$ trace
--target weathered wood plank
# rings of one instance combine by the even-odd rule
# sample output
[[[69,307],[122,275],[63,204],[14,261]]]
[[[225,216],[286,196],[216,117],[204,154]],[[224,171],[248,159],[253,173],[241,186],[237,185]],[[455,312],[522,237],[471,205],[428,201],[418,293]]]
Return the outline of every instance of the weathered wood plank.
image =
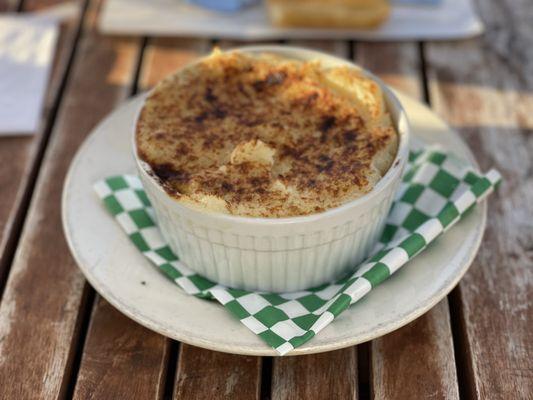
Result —
[[[324,353],[303,356],[278,358],[274,359],[272,375],[272,399],[340,399],[357,399],[357,365],[356,346],[350,348]]]
[[[386,84],[407,94],[423,101],[423,86],[420,54],[418,45],[414,43],[359,43],[354,46],[354,52],[355,62],[379,76]]]
[[[74,399],[85,399],[89,398],[100,399],[106,398],[115,399],[123,398],[134,399],[158,399],[162,396],[166,375],[166,368],[169,346],[168,339],[143,327],[120,313],[102,298],[98,298],[94,307],[74,394]]]
[[[355,346],[337,351],[306,356],[274,358],[273,362],[272,379],[272,399],[299,399],[303,398],[332,399],[356,399],[358,391],[357,355]],[[349,56],[349,47],[347,42],[317,41],[290,41],[289,45],[305,47],[327,52],[345,58]]]
[[[370,346],[371,362],[371,390],[375,398],[382,399],[413,398],[432,398],[455,399],[459,396],[452,336],[447,300],[443,300],[429,312],[407,326],[371,342]],[[357,44],[355,51],[356,60],[360,65],[380,76],[387,84],[422,100],[423,94],[419,45],[412,43],[375,43]]]
[[[11,161],[0,165],[0,225],[0,294],[4,283],[17,239],[29,196],[34,175],[38,167],[40,150],[44,147],[47,124],[51,117],[51,112],[57,102],[60,91],[60,87],[65,78],[67,65],[74,47],[76,34],[80,21],[81,4],[79,4],[77,14],[68,19],[62,24],[50,80],[45,98],[41,123],[36,133],[32,136],[13,136],[0,138],[0,159]],[[49,0],[34,0],[23,6],[23,11],[33,11],[49,3]],[[16,11],[19,1],[11,1],[5,0],[0,3],[0,11]],[[56,3],[67,2],[55,0]]]
[[[174,377],[167,377],[166,373],[170,344],[170,340],[156,333],[144,328],[122,315],[104,300],[98,298],[92,314],[77,381],[74,397],[78,399],[93,398],[136,398],[141,399],[160,398],[163,394],[166,379],[174,379]],[[173,71],[204,52],[208,41],[200,40],[188,40],[158,39],[148,41],[141,64],[140,78],[138,85],[140,90],[147,89]]]
[[[371,390],[375,398],[380,399],[417,398],[459,399],[457,378],[455,368],[452,338],[447,301],[446,298],[427,313],[403,328],[371,342],[371,367],[372,385]]]
[[[478,0],[478,8],[486,26],[486,33],[480,38],[459,42],[428,44],[425,48],[431,102],[436,111],[458,128],[473,149],[482,168],[496,167],[504,175],[501,190],[489,199],[489,216],[484,240],[476,259],[454,294],[460,336],[458,345],[467,363],[458,371],[464,375],[465,394],[480,399],[530,399],[533,392],[533,308],[530,303],[533,296],[533,176],[533,137],[533,61],[531,50],[533,46],[533,9],[529,0],[502,0],[488,2]]]
[[[94,28],[99,2],[92,2],[84,34],[77,51],[72,73],[68,80],[65,94],[61,104],[21,238],[13,263],[0,308],[0,386],[6,398],[50,399],[64,396],[68,387],[74,350],[76,346],[79,309],[82,303],[85,281],[74,263],[63,236],[60,214],[60,199],[63,180],[73,154],[81,142],[100,119],[130,93],[132,80],[135,73],[139,51],[139,40],[103,37],[97,34]]]
[[[185,398],[208,398],[222,392],[218,388],[232,375],[238,376],[239,382],[246,385],[249,394],[258,393],[260,388],[259,369],[259,362],[254,363],[255,373],[252,378],[241,376],[232,371],[239,368],[248,358],[215,353],[194,348],[190,346],[183,346],[180,353],[178,373],[178,380],[176,386],[176,398]],[[317,364],[313,376],[307,367],[309,360],[318,359],[314,356],[310,358],[303,357],[291,358],[292,363],[285,363],[286,358],[274,360],[274,372],[272,384],[273,398],[277,398],[285,396],[299,396],[299,394],[307,393],[308,386],[306,382],[312,384],[320,374]],[[323,368],[338,369],[340,361],[343,373],[337,374],[340,378],[335,393],[350,395],[348,398],[354,398],[356,394],[357,382],[355,349],[349,349],[337,354],[324,354],[319,357],[320,363]],[[217,383],[209,387],[209,380],[193,372],[205,362],[196,361],[195,365],[188,361],[191,352],[196,357],[201,357],[208,362],[213,356],[216,360],[217,365],[224,365],[223,368],[214,369],[208,373]],[[332,42],[314,42],[305,44],[319,48],[326,48],[332,51],[348,53],[348,46],[344,43],[336,43],[331,46]],[[249,43],[224,40],[216,44],[223,49],[235,47]],[[297,371],[302,372],[309,377],[298,380],[284,378]],[[325,385],[321,394],[326,395],[331,385]],[[244,393],[234,392],[244,398],[249,398]],[[317,394],[314,384],[310,393]],[[277,390],[278,386],[283,388],[282,392]]]
[[[16,12],[22,2],[22,0],[1,0],[0,3],[0,12]]]
[[[139,83],[139,90],[146,90],[152,87],[159,81],[181,67],[206,54],[211,50],[210,41],[206,39],[186,39],[164,38],[157,38],[155,39],[149,39],[144,54]]]
[[[261,375],[261,359],[256,357],[246,357],[210,351],[182,344],[180,348],[174,391],[174,398],[181,399],[242,398],[259,398]],[[154,39],[149,41],[144,57],[139,86],[143,90],[152,87],[155,83],[181,66],[208,52],[211,46],[209,41],[203,40],[163,39]]]
[[[184,399],[188,400],[224,398],[231,399],[259,399],[261,383],[261,357],[234,355],[207,350],[188,345],[182,344],[180,350],[174,396],[175,399]]]

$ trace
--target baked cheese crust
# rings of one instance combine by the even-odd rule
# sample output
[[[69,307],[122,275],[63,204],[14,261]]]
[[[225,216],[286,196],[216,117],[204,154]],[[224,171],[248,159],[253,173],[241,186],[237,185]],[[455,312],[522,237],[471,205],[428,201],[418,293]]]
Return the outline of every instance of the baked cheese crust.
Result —
[[[167,192],[185,205],[208,212],[219,212],[242,216],[275,218],[297,216],[321,212],[358,198],[371,190],[391,166],[398,148],[398,137],[386,108],[379,85],[356,70],[345,67],[326,69],[317,62],[302,62],[283,59],[267,54],[256,56],[238,52],[223,53],[215,51],[212,55],[168,77],[155,88],[146,100],[136,126],[137,155],[151,166],[153,173]]]

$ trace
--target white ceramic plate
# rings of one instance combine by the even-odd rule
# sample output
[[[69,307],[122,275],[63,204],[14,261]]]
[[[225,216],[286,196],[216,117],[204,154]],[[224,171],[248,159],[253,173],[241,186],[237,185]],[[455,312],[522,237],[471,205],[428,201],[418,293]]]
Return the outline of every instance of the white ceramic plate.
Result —
[[[135,111],[140,107],[141,97],[137,97],[115,111],[99,125],[81,147],[72,163],[64,188],[62,209],[64,227],[68,243],[80,268],[96,291],[123,313],[148,328],[179,341],[214,350],[241,354],[274,356],[278,354],[215,302],[198,299],[187,295],[165,277],[136,250],[125,234],[103,207],[91,188],[95,181],[114,174],[134,173],[135,169],[131,146],[131,134]],[[292,351],[291,355],[323,352],[345,347],[373,339],[403,326],[429,310],[450,292],[467,270],[479,246],[485,225],[487,206],[483,203],[401,270],[344,313],[308,343]],[[410,118],[414,137],[428,143],[438,143],[475,164],[474,158],[460,137],[424,105],[402,94],[398,95]]]

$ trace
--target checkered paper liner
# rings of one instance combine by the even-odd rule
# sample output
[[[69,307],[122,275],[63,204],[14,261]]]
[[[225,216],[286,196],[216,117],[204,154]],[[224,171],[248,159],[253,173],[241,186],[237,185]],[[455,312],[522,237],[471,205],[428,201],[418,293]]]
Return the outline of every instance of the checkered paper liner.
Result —
[[[431,242],[457,222],[470,209],[486,197],[500,180],[499,172],[492,170],[483,175],[475,172],[459,159],[435,147],[412,152],[403,179],[388,217],[381,239],[368,259],[338,281],[303,291],[281,294],[248,291],[221,286],[191,271],[168,246],[158,229],[153,210],[137,176],[131,175],[112,176],[93,185],[98,195],[137,248],[169,278],[189,294],[202,298],[215,299],[246,326],[282,355],[307,342],[351,305],[359,300],[422,251]]]

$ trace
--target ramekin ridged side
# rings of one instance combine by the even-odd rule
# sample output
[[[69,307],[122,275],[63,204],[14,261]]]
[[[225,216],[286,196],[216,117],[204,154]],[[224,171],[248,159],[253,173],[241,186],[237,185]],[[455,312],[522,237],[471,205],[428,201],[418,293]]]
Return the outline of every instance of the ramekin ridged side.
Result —
[[[392,166],[371,192],[353,201],[318,214],[288,218],[253,218],[203,212],[185,206],[166,193],[152,172],[149,165],[138,158],[134,139],[134,152],[141,181],[152,204],[162,233],[172,249],[188,267],[209,279],[229,287],[275,292],[299,291],[337,279],[350,268],[363,261],[377,241],[381,233],[408,157],[408,143],[409,129],[406,116],[399,102],[377,77],[363,71],[382,85],[387,106],[399,135],[399,148]],[[355,65],[322,53],[305,49],[275,46],[256,46],[237,49],[241,51],[277,53],[281,56],[305,60],[312,59],[321,59],[329,65]]]

